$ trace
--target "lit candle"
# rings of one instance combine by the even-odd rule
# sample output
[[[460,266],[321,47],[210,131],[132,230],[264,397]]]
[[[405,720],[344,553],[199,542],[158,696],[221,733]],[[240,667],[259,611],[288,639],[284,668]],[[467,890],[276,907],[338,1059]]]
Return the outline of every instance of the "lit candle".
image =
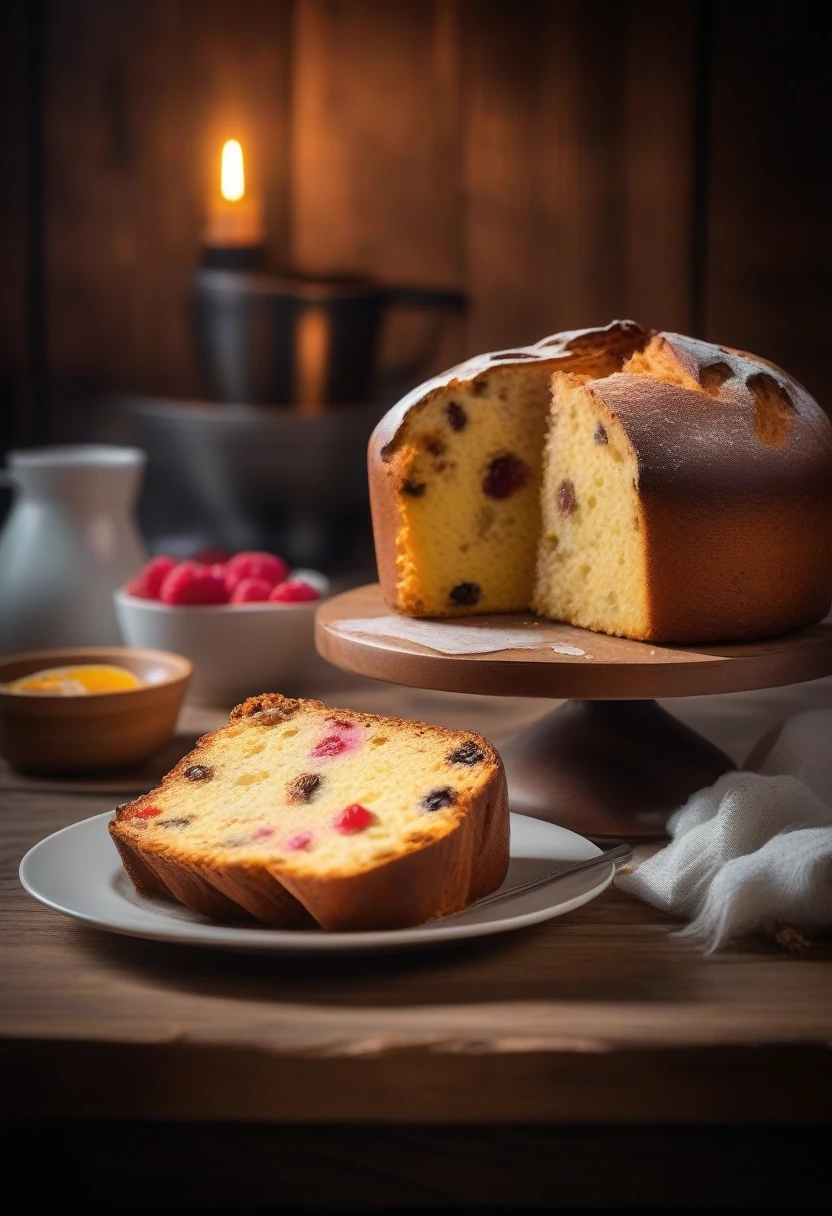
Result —
[[[263,210],[261,199],[247,190],[243,150],[238,140],[227,140],[223,147],[219,179],[219,193],[213,193],[209,201],[207,222],[203,240],[207,250],[256,250],[264,244]]]

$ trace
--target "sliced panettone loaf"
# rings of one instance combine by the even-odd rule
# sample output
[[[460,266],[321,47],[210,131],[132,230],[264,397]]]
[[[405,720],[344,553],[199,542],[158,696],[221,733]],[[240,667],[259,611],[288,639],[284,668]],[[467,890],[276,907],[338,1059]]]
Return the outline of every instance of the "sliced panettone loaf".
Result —
[[[508,868],[509,820],[504,770],[495,749],[482,737],[423,724],[328,708],[320,703],[270,694],[250,699],[233,711],[228,725],[202,739],[153,792],[119,808],[109,827],[128,874],[140,893],[165,893],[208,917],[227,920],[247,913],[270,926],[287,928],[318,925],[328,930],[388,929],[416,925],[456,911],[500,887]]]
[[[602,378],[556,373],[552,379],[552,412],[544,465],[541,536],[533,608],[542,615],[606,633],[656,641],[698,643],[758,638],[818,622],[832,601],[832,425],[803,387],[776,366],[753,356],[674,334],[658,334],[618,372]]]
[[[374,431],[369,450],[369,481],[378,568],[385,599],[394,610],[413,616],[454,616],[528,609],[531,600],[540,523],[541,466],[550,401],[549,380],[557,369],[603,377],[621,369],[623,362],[647,341],[647,335],[632,321],[615,321],[606,327],[557,334],[528,347],[479,356],[418,387],[389,412]]]

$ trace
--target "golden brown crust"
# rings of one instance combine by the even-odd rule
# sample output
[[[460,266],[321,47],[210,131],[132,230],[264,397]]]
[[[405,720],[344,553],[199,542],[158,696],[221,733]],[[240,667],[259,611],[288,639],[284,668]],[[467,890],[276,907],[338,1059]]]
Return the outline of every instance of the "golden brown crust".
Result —
[[[392,929],[424,923],[467,907],[473,901],[499,888],[508,869],[509,827],[505,774],[500,768],[484,794],[476,813],[463,816],[450,834],[361,875],[327,878],[284,876],[282,881],[324,930],[367,930],[381,927]],[[382,925],[378,910],[384,909]]]
[[[590,383],[589,388],[623,425],[637,458],[648,564],[647,574],[651,611],[649,640],[694,643],[760,638],[811,624],[823,618],[832,600],[832,427],[822,410],[799,384],[773,364],[670,333],[657,337],[659,379],[649,375],[651,348],[631,362],[639,374],[626,371]]]
[[[335,710],[316,701],[298,701],[274,693],[250,698],[231,712],[229,725],[199,740],[195,749],[174,767],[157,788],[118,809],[109,829],[128,874],[140,892],[166,894],[210,918],[227,920],[247,914],[276,928],[303,928],[315,923],[332,930],[406,927],[458,910],[501,885],[508,867],[508,804],[504,770],[495,749],[479,735],[347,710]],[[478,770],[486,778],[478,795],[459,806],[459,814],[444,824],[430,822],[404,845],[400,855],[375,866],[320,875],[301,858],[293,864],[233,863],[207,852],[197,853],[173,841],[147,840],[141,826],[140,813],[183,787],[184,772],[214,754],[224,740],[281,722],[301,711],[343,716],[370,727],[421,732],[444,743],[475,742],[484,755]]]
[[[397,538],[404,525],[401,492],[401,479],[395,465],[395,453],[408,439],[409,424],[434,400],[451,396],[462,387],[475,389],[485,384],[494,372],[499,369],[503,387],[510,393],[514,383],[521,390],[531,376],[540,377],[541,366],[550,374],[558,370],[576,370],[599,376],[618,370],[626,358],[645,344],[649,336],[636,322],[625,320],[611,322],[608,326],[560,333],[548,337],[531,346],[479,355],[417,387],[388,412],[375,428],[368,445],[368,480],[378,574],[385,602],[394,610],[406,614],[411,610],[399,593]]]

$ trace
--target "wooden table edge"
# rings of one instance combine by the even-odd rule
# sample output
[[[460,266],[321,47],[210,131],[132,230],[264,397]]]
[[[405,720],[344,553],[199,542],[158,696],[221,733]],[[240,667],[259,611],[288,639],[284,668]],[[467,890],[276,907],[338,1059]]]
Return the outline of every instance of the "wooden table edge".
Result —
[[[827,1043],[620,1049],[606,1052],[439,1053],[404,1049],[373,1057],[284,1054],[237,1045],[8,1039],[0,1043],[0,1118],[188,1120],[201,1122],[239,1120],[303,1123],[384,1122],[404,1125],[426,1123],[697,1124],[727,1125],[827,1124],[832,1122],[832,1051]]]

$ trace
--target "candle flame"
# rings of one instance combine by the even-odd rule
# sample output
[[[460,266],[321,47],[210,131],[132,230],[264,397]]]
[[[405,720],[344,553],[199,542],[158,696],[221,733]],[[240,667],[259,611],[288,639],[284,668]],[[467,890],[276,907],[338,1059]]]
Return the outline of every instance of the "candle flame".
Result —
[[[221,164],[221,193],[223,198],[229,201],[237,201],[243,198],[245,194],[245,176],[243,155],[240,143],[236,140],[229,140],[223,145]]]

